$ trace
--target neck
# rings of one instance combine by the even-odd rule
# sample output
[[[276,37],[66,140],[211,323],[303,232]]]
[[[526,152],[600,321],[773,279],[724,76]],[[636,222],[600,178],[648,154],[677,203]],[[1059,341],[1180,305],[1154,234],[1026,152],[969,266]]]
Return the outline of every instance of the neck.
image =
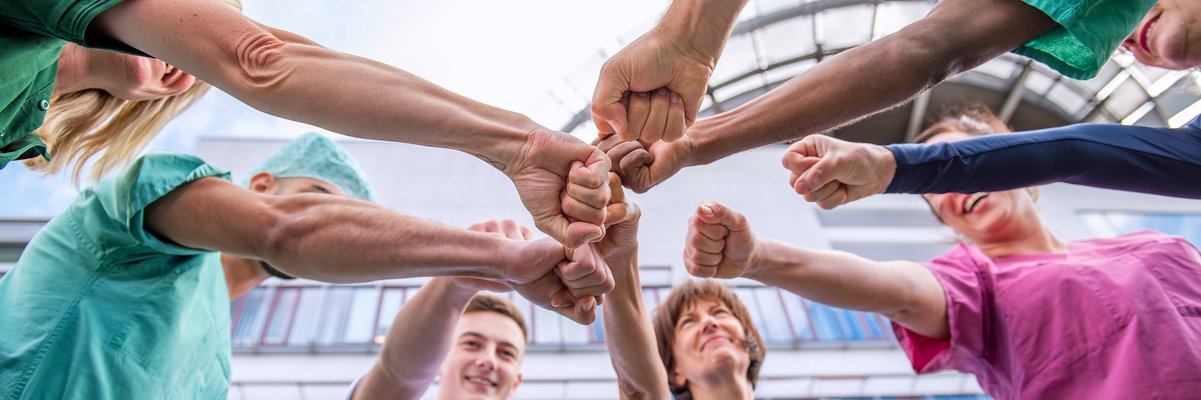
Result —
[[[739,376],[727,376],[708,382],[690,382],[689,387],[693,400],[753,400],[753,387],[743,374]]]
[[[88,61],[87,52],[80,47],[72,44],[66,44],[62,50],[57,65],[56,79],[52,93],[53,96],[57,96],[81,91],[92,88],[95,85],[90,85],[88,81],[89,74],[87,73]]]
[[[259,264],[259,260],[257,260],[221,253],[221,259],[227,285],[231,300],[249,291],[270,277]]]
[[[991,259],[995,259],[1001,257],[1018,255],[1063,253],[1068,250],[1067,244],[1061,240],[1044,227],[1040,218],[1033,227],[1008,239],[989,243],[978,243],[977,245],[982,252]]]

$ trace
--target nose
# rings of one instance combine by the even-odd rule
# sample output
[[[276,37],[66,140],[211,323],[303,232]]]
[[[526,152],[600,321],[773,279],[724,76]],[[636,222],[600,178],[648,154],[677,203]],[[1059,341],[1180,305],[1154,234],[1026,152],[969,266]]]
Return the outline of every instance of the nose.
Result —
[[[490,353],[486,355],[483,355],[476,359],[476,366],[486,371],[492,371],[496,369],[497,363],[495,357]]]
[[[702,333],[709,333],[714,331],[718,329],[718,325],[716,320],[712,315],[706,316],[702,319]]]

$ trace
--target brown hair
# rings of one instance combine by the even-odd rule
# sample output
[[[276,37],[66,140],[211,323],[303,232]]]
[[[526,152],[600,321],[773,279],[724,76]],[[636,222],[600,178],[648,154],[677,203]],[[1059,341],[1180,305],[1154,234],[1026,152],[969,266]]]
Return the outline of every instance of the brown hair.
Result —
[[[521,330],[523,338],[528,342],[528,336],[527,329],[523,315],[514,303],[502,297],[485,293],[479,293],[472,298],[463,312],[465,314],[476,312],[491,312],[500,314],[513,320]]]
[[[914,137],[912,143],[924,143],[940,134],[950,132],[961,132],[973,136],[982,136],[995,133],[1003,133],[1012,132],[1011,128],[1007,125],[986,106],[978,102],[960,107],[950,108],[939,117],[936,122]]]
[[[652,322],[657,342],[658,352],[669,377],[674,369],[675,363],[672,347],[675,339],[675,329],[678,318],[687,306],[699,300],[708,300],[717,302],[729,308],[734,317],[738,319],[744,327],[746,339],[746,346],[750,361],[746,376],[753,388],[756,384],[765,355],[762,338],[754,324],[746,307],[727,286],[713,280],[690,280],[673,289],[667,297],[657,308]],[[692,399],[689,387],[677,385],[669,378],[669,388],[676,400],[688,400]]]
[[[140,101],[120,99],[100,89],[90,89],[76,92],[55,94],[50,99],[51,108],[47,110],[43,124],[33,132],[44,141],[51,156],[50,162],[38,156],[24,161],[27,167],[51,174],[70,168],[73,182],[78,183],[84,166],[88,160],[97,157],[89,176],[93,181],[126,164],[140,153],[167,123],[186,110],[206,93],[210,86],[198,79],[188,90],[180,94],[157,99]],[[229,6],[241,10],[241,0],[223,0]]]

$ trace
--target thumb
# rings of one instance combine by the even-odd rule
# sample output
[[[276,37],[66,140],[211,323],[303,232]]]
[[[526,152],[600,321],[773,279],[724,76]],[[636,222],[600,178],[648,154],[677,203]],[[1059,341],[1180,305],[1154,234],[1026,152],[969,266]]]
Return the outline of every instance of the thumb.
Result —
[[[625,140],[632,140],[637,138],[627,138],[628,131],[626,117],[626,108],[622,101],[623,96],[629,89],[629,80],[615,72],[617,67],[606,64],[603,68],[595,90],[591,105],[592,116],[600,137],[604,138],[615,132]]]
[[[746,219],[742,214],[716,202],[703,202],[698,206],[697,217],[703,222],[710,224],[720,224],[725,226],[732,231],[737,231],[746,229]]]

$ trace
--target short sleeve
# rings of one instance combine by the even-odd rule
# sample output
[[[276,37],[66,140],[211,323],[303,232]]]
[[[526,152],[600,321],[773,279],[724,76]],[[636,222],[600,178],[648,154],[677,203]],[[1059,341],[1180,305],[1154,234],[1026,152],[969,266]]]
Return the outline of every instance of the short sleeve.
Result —
[[[203,253],[208,251],[184,247],[163,241],[145,229],[144,222],[144,214],[146,207],[184,184],[206,177],[217,177],[230,181],[230,174],[226,171],[214,167],[194,156],[170,153],[151,153],[137,160],[122,174],[111,177],[100,182],[95,191],[108,217],[136,243],[158,253],[181,255],[190,255]]]
[[[1050,0],[1022,0],[1027,4],[1038,9],[1061,26],[1037,38],[1014,50],[1015,53],[1029,57],[1047,65],[1064,75],[1076,79],[1090,79],[1096,76],[1100,69],[1126,37],[1130,34],[1157,0],[1092,0],[1072,1]]]
[[[945,292],[950,335],[950,339],[936,339],[921,335],[895,323],[892,326],[901,348],[910,359],[913,369],[920,374],[947,369],[963,370],[985,358],[989,344],[992,290],[991,280],[986,267],[987,258],[962,243],[949,252],[925,265],[935,276]]]
[[[0,3],[0,25],[7,25],[22,30],[86,46],[85,37],[89,25],[97,15],[122,2],[124,0],[5,0]],[[114,50],[125,50],[120,47]]]

